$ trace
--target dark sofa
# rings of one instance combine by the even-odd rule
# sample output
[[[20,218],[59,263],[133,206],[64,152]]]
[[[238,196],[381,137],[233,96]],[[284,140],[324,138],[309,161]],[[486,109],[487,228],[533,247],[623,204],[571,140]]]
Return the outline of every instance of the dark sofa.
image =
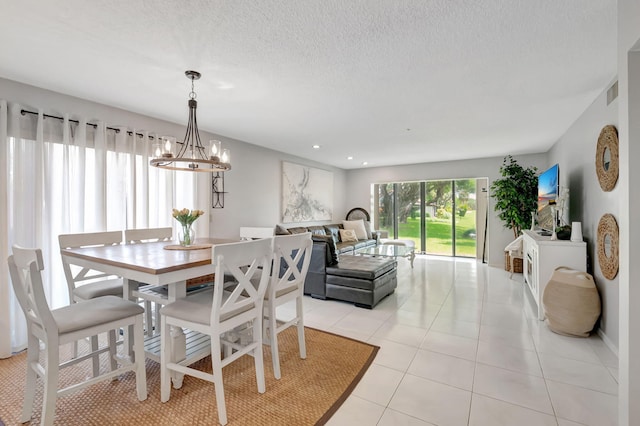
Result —
[[[335,248],[338,254],[352,254],[357,250],[367,247],[377,245],[379,239],[379,235],[377,231],[367,230],[368,236],[367,240],[360,240],[356,242],[341,242],[339,230],[344,229],[342,224],[329,224],[327,225],[308,226],[285,228],[288,232],[293,234],[300,233],[311,232],[312,236],[316,236],[331,237],[335,245]]]
[[[341,223],[329,225],[285,228],[278,226],[275,234],[311,232],[313,243],[311,259],[304,287],[304,293],[315,298],[324,299],[328,298],[352,302],[361,307],[372,308],[383,298],[395,290],[397,283],[396,272],[397,262],[393,259],[354,255],[357,250],[370,246],[375,246],[378,241],[377,235],[372,232],[372,238],[355,242],[340,242],[339,231],[342,227]]]

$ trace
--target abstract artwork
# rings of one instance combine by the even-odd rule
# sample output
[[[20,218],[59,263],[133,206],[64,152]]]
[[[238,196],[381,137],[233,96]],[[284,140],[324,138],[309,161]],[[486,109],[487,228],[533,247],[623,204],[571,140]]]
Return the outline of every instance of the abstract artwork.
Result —
[[[282,223],[332,220],[333,194],[333,174],[329,171],[291,163],[283,162],[282,169]]]

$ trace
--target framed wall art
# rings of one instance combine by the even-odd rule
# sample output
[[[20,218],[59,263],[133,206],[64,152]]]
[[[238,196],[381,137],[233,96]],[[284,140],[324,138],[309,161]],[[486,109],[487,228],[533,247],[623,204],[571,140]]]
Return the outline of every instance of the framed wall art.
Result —
[[[333,206],[333,173],[329,171],[287,162],[282,162],[282,223],[332,220]]]

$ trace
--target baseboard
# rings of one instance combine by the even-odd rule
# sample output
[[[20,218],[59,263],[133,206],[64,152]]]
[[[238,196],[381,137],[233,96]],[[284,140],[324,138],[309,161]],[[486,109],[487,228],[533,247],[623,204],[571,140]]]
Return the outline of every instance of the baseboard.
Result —
[[[618,348],[617,348],[600,328],[598,328],[597,333],[601,338],[607,347],[619,358]]]

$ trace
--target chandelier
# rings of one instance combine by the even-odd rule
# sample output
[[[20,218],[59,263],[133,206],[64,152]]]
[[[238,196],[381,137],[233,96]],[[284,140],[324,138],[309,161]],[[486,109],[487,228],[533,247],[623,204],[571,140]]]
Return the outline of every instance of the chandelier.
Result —
[[[150,166],[171,170],[178,170],[202,172],[223,172],[231,169],[229,149],[222,149],[221,141],[213,140],[205,144],[201,142],[197,124],[196,111],[197,107],[196,94],[194,90],[194,81],[200,79],[201,75],[198,71],[187,70],[184,75],[191,80],[191,90],[188,101],[189,117],[184,142],[176,142],[176,138],[167,136],[160,137],[158,142],[153,145],[152,159],[150,161]]]

